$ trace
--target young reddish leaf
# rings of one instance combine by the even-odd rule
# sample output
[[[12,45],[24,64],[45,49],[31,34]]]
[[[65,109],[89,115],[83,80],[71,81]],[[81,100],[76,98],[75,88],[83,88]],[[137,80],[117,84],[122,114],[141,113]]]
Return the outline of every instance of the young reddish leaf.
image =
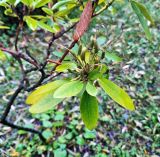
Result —
[[[87,29],[91,20],[92,15],[93,11],[92,2],[89,0],[86,5],[86,6],[83,11],[82,16],[81,14],[80,20],[77,25],[76,28],[75,33],[74,31],[73,39],[76,41],[80,40],[79,39],[84,33]]]

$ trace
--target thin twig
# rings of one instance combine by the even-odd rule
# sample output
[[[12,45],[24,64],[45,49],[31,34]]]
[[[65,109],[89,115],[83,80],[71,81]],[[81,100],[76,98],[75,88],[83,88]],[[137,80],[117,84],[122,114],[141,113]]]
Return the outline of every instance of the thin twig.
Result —
[[[93,14],[93,17],[97,16],[103,12],[111,6],[115,0],[111,0],[110,2],[106,4],[103,8],[98,11],[97,13]]]
[[[26,61],[35,66],[38,67],[38,66],[34,61],[29,58],[24,54],[10,50],[9,50],[5,48],[0,48],[0,50],[1,50],[10,54],[14,57],[17,58],[21,58]]]
[[[46,75],[43,68],[39,70],[41,73],[41,77],[37,83],[31,87],[25,90],[29,92],[33,90],[42,84],[43,81],[46,77]]]
[[[46,142],[46,140],[43,136],[41,132],[37,130],[25,127],[23,127],[18,125],[12,124],[14,123],[9,122],[6,120],[2,121],[1,122],[1,123],[15,129],[22,130],[37,134],[38,136],[39,134],[40,139],[44,142]]]
[[[16,31],[15,44],[15,50],[18,51],[18,42],[20,31],[22,30],[23,26],[23,21],[20,20],[19,24]]]
[[[62,28],[61,31],[56,34],[53,34],[52,38],[49,43],[48,46],[47,51],[47,55],[45,59],[45,61],[43,65],[43,69],[46,65],[47,63],[48,58],[49,59],[51,51],[51,47],[54,41],[59,38],[63,36],[64,34],[68,32],[73,28],[75,27],[76,23],[74,23],[74,24],[67,28],[66,30]]]
[[[2,116],[1,121],[4,121],[8,115],[12,105],[14,101],[23,88],[23,83],[21,82],[19,86],[12,96],[9,102],[8,103],[4,113]]]
[[[59,60],[58,62],[61,63],[63,61],[70,51],[70,49],[72,49],[78,41],[73,41],[69,47],[68,50],[67,48],[63,55]],[[54,72],[58,65],[57,63],[53,68],[51,72],[52,74]]]
[[[48,62],[60,65],[62,64],[58,61],[56,61],[49,59],[46,61]]]
[[[20,31],[22,31],[23,27],[23,19],[20,19],[20,21],[16,31],[15,44],[15,49],[18,53],[18,42]],[[23,78],[25,79],[23,80],[26,80],[26,76],[23,64],[22,65],[22,61],[21,58],[18,57],[16,58],[18,62],[19,63]]]
[[[28,50],[26,46],[24,48],[27,55],[37,64],[38,64],[37,60],[34,58]]]
[[[92,18],[99,15],[101,13],[105,10],[109,8],[113,3],[115,0],[111,0],[108,4],[104,6],[101,10],[96,13],[92,15]],[[64,55],[60,58],[59,62],[61,63],[68,54],[71,48],[72,49],[74,46],[78,41],[73,41],[70,46],[64,53]],[[56,71],[55,70],[58,65],[57,63],[52,70],[51,74],[52,73],[54,72],[52,71]],[[98,0],[94,3],[97,4],[98,4]],[[94,10],[95,12],[95,9]],[[75,24],[76,26],[76,23]]]
[[[51,52],[50,50],[52,45],[55,40],[61,37],[66,33],[72,29],[76,24],[76,23],[74,24],[65,30],[62,29],[61,31],[56,34],[53,34],[51,41],[49,43],[47,50],[47,55],[44,62],[39,70],[41,72],[41,76],[39,80],[36,84],[31,87],[27,89],[27,91],[31,91],[36,88],[40,85],[41,85],[45,78],[46,80],[46,78],[50,76],[48,75],[46,75],[44,69],[47,64],[48,61],[47,61],[49,57]],[[62,57],[66,58],[64,57],[68,54],[68,52],[66,55],[64,54],[65,56],[62,56]]]

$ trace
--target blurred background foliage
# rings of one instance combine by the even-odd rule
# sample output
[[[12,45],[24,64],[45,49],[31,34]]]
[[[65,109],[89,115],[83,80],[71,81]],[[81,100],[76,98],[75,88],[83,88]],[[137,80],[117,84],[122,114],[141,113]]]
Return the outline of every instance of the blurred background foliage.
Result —
[[[114,62],[108,61],[110,73],[110,79],[114,80],[119,85],[125,87],[135,102],[136,108],[136,112],[129,112],[121,108],[109,98],[106,95],[103,91],[99,91],[100,113],[100,117],[98,127],[93,131],[88,131],[84,126],[80,118],[79,107],[76,98],[69,99],[56,107],[55,109],[43,114],[31,115],[28,111],[28,106],[24,104],[24,95],[27,96],[27,93],[20,94],[17,100],[17,105],[12,107],[10,115],[10,119],[16,123],[25,126],[33,128],[41,129],[48,142],[47,145],[41,142],[37,135],[28,134],[27,132],[14,130],[0,124],[0,156],[23,157],[52,157],[53,155],[56,157],[88,156],[105,157],[160,157],[160,102],[160,83],[160,56],[160,0],[142,0],[142,1],[150,11],[156,23],[151,29],[153,36],[153,42],[149,42],[146,38],[136,16],[125,2],[121,1],[115,4],[102,14],[94,19],[91,24],[89,31],[82,38],[81,42],[87,44],[91,36],[96,34],[99,46],[105,47],[107,51],[112,52],[122,58],[123,62]],[[9,97],[13,93],[17,86],[20,75],[18,64],[11,56],[0,54],[0,104],[0,114],[2,114]],[[37,33],[33,32],[29,37],[31,41],[30,46],[33,54],[41,59],[43,55],[41,52],[47,46],[46,42],[50,39],[50,34],[46,33],[45,38],[42,31]],[[9,19],[4,17],[0,9],[0,15],[6,23],[10,25],[11,29],[0,32],[0,42],[7,47],[12,48],[13,44],[16,25],[13,18]],[[68,45],[72,38],[72,31],[56,42],[53,48],[53,56],[56,57],[56,52],[61,50],[55,45],[59,44]],[[36,71],[29,78],[34,80],[40,76]],[[26,28],[26,31],[31,31]],[[111,56],[112,60],[115,57]],[[73,14],[73,16],[78,14]]]

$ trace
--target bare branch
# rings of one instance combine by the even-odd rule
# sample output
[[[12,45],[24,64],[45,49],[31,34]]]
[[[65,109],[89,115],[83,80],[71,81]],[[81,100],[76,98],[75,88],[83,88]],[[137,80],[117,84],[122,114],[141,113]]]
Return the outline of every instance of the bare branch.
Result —
[[[35,66],[38,68],[37,62],[36,64],[33,60],[32,60],[29,58],[24,54],[10,50],[9,50],[5,48],[0,48],[1,50],[10,54],[14,57],[17,58],[21,58],[26,61]]]
[[[61,63],[63,61],[70,51],[70,49],[72,49],[78,41],[73,41],[69,47],[68,50],[67,48],[63,55],[59,60],[58,62]],[[52,70],[51,74],[52,73],[53,73],[57,67],[58,65],[57,63]]]
[[[44,143],[46,142],[46,139],[43,137],[42,132],[41,132],[37,130],[25,127],[23,127],[18,125],[12,124],[14,123],[9,122],[6,120],[2,121],[1,123],[15,129],[27,131],[32,133],[37,134]]]
[[[4,113],[1,119],[3,122],[5,120],[8,115],[12,105],[14,101],[23,88],[23,83],[21,82],[19,86],[12,96],[9,102],[8,103]]]

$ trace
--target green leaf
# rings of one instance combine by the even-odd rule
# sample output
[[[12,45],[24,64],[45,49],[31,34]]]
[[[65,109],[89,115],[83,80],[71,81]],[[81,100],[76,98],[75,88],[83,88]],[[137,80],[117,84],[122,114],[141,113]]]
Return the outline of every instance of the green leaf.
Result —
[[[50,93],[52,93],[53,96],[53,92],[59,87],[65,83],[69,81],[65,80],[57,80],[52,82],[51,82],[47,84],[43,85],[39,87],[28,96],[26,100],[26,104],[33,104],[37,103],[40,99],[42,99]]]
[[[108,71],[108,67],[104,64],[99,64],[99,67],[98,68],[100,73],[103,74],[107,72]]]
[[[76,143],[81,146],[83,146],[85,143],[85,141],[82,137],[78,136],[76,138]]]
[[[24,16],[24,22],[25,20],[30,29],[34,31],[35,30],[36,30],[38,25],[38,21],[29,16]]]
[[[54,56],[62,58],[60,57],[62,57],[64,53],[58,51],[54,51],[53,54]],[[64,60],[70,60],[71,59],[70,56],[66,56]]]
[[[83,88],[83,83],[81,81],[77,80],[76,81],[72,81],[63,85],[57,89],[54,93],[53,97],[56,98],[63,98],[67,97],[76,96],[79,92],[80,94],[80,92]]]
[[[47,14],[51,16],[53,16],[53,11],[51,9],[44,7],[41,9]]]
[[[16,5],[18,4],[22,1],[20,0],[15,0],[14,6],[18,6]]]
[[[96,97],[91,96],[85,91],[83,94],[82,99],[81,97],[80,108],[81,116],[84,123],[86,127],[90,130],[94,129],[97,125],[98,119],[98,103]]]
[[[77,68],[75,67],[77,67],[75,63],[69,62],[65,63],[63,63],[56,68],[56,71],[59,72],[66,72],[68,69],[73,70]]]
[[[5,61],[6,60],[6,56],[3,51],[0,50],[0,61]]]
[[[133,9],[133,10],[136,14],[142,26],[142,28],[143,28],[147,38],[149,38],[147,39],[151,41],[152,37],[151,33],[150,32],[149,28],[147,24],[147,22],[144,17],[139,7],[139,5],[136,5],[138,4],[134,2],[136,1],[131,0],[131,5]]]
[[[63,17],[67,15],[71,12],[72,9],[65,8],[65,9],[59,11],[54,14],[54,17]]]
[[[50,128],[54,125],[49,121],[46,121],[46,120],[42,122],[43,127]]]
[[[45,22],[40,21],[39,23],[38,21],[38,26],[43,29],[53,33],[56,33],[57,32],[56,28],[55,30],[53,26],[53,28],[47,24],[43,23]]]
[[[106,59],[108,59],[110,61],[117,62],[117,63],[122,61],[122,58],[121,58],[115,54],[114,53],[106,52],[105,55]]]
[[[12,5],[14,5],[15,1],[16,0],[7,0],[8,3]]]
[[[54,10],[58,9],[62,6],[68,4],[74,4],[75,3],[74,0],[62,0],[58,2],[54,5],[53,4],[52,10]]]
[[[103,75],[107,73],[108,69],[108,67],[104,64],[99,64],[97,68],[93,70],[89,73],[89,79],[95,81],[93,80],[97,80],[97,79],[102,77]]]
[[[3,7],[7,6],[7,2],[6,4],[7,0],[1,0],[0,2],[0,6],[5,6]]]
[[[58,137],[58,142],[62,144],[66,143],[67,142],[65,138],[65,136],[61,135],[63,136]]]
[[[30,107],[29,112],[36,114],[38,113],[42,113],[47,111],[53,108],[62,101],[64,100],[62,99],[53,98],[53,94],[52,92],[50,93],[44,94],[37,102]]]
[[[48,129],[49,130],[44,130],[42,133],[43,136],[47,139],[49,139],[53,137],[53,132],[52,131]]]
[[[10,29],[10,27],[6,26],[1,26],[0,24],[0,29]]]
[[[86,90],[88,94],[92,96],[96,96],[97,94],[97,90],[95,86],[90,82],[88,82],[86,86]]]
[[[99,73],[100,68],[99,70],[99,67],[93,70],[89,73],[89,79],[94,81],[95,80],[102,77],[102,75],[103,74]]]
[[[34,7],[35,5],[35,8],[39,8],[43,6],[44,6],[52,0],[39,0],[35,3]]]
[[[59,148],[55,150],[54,151],[54,157],[67,157],[67,151],[65,150],[61,150],[63,149]]]
[[[73,134],[74,133],[70,132],[66,134],[65,137],[67,140],[71,140],[73,138]]]
[[[63,121],[64,119],[64,113],[60,112],[56,112],[56,116],[55,114],[54,119],[56,121]],[[52,96],[53,96],[53,95],[52,94]]]
[[[103,46],[101,45],[105,44],[106,40],[106,37],[105,36],[101,36],[97,38],[97,43],[99,46]]]
[[[84,135],[85,139],[95,139],[96,137],[96,136],[95,132],[91,131],[87,131]]]
[[[0,6],[5,7],[5,8],[10,7],[7,3],[3,2],[0,2]]]
[[[10,16],[15,16],[15,13],[12,12],[14,11],[10,8],[9,8],[5,10],[4,13],[5,15]]]
[[[136,109],[135,108],[132,100],[126,92],[121,88],[111,81],[106,79],[100,79],[98,80],[100,85],[109,96],[116,102],[125,108],[132,111]]]
[[[85,54],[85,62],[89,64],[90,63],[91,53],[88,51],[86,51]]]
[[[152,17],[147,9],[143,4],[138,2],[134,0],[132,0],[133,4],[134,2],[140,10],[144,17],[148,20],[154,25],[154,21]]]
[[[29,0],[21,0],[21,2],[27,6],[31,6],[29,5],[33,4],[31,3],[35,1]]]
[[[40,15],[31,15],[29,16],[38,20],[50,19],[50,17],[48,17]]]

